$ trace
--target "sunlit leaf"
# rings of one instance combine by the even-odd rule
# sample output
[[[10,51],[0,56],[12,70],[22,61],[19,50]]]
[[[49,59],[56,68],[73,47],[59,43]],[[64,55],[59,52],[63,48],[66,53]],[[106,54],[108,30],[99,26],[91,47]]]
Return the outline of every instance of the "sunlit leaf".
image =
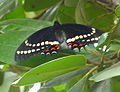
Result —
[[[70,80],[74,77],[83,73],[86,72],[92,68],[90,67],[84,67],[86,68],[81,68],[79,69],[65,74],[57,77],[47,82],[42,86],[45,87],[50,87],[62,84],[69,81]]]
[[[115,12],[117,16],[120,16],[120,6],[118,6],[115,8]]]
[[[98,73],[97,73],[91,77],[90,76],[90,80],[95,80],[93,81],[97,82],[108,79],[113,77],[118,76],[120,75],[120,70],[119,72],[120,68],[120,61],[119,63],[115,63],[117,64],[110,66],[112,67],[107,68],[104,70]]]
[[[18,0],[0,0],[0,17],[1,17],[8,13],[14,9],[15,9],[18,3]]]
[[[30,71],[24,74],[24,76],[23,76],[13,84],[15,84],[17,86],[32,84],[38,82],[42,82],[46,80],[51,79],[62,74],[64,74],[68,72],[72,71],[81,67],[83,67],[84,63],[85,65],[86,60],[84,56],[78,55],[73,55],[69,56],[61,58],[56,59],[44,64],[37,66],[39,67],[34,68]]]

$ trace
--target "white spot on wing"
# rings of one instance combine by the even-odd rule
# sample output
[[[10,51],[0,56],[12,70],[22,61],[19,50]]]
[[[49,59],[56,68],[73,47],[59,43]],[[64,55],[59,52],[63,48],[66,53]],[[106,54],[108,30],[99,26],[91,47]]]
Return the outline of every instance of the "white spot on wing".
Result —
[[[56,51],[52,51],[52,54],[56,54],[57,52]]]
[[[45,43],[47,46],[48,42],[48,41],[46,41]]]
[[[44,45],[44,42],[41,42],[41,45]]]
[[[41,47],[41,49],[44,49],[46,47]]]
[[[34,47],[37,45],[35,44],[31,45]]]
[[[37,46],[40,46],[40,43],[38,43]]]
[[[76,41],[78,38],[79,40],[79,36],[75,36]]]
[[[47,52],[46,55],[49,55],[51,53]]]
[[[17,51],[17,54],[20,54],[20,51]]]
[[[32,52],[35,52],[35,49],[32,49]]]
[[[79,36],[81,40],[83,37],[82,35]]]
[[[43,52],[41,52],[41,55],[46,54]]]
[[[86,41],[89,42],[91,40],[89,39]]]
[[[36,49],[36,51],[39,51],[41,49]]]
[[[67,43],[71,42],[71,39],[69,39],[68,38]]]
[[[83,43],[85,40],[82,40]]]
[[[30,51],[29,49],[27,53],[31,53],[31,49]]]
[[[24,51],[24,54],[27,54],[27,51]]]
[[[83,35],[85,39],[87,36],[87,35]]]
[[[91,28],[92,30],[93,35],[95,32],[96,34],[96,29],[94,28]]]
[[[87,34],[87,36],[91,36],[91,34]]]
[[[30,46],[32,46],[32,44],[27,45]]]
[[[54,44],[59,44],[59,42],[58,41],[54,41],[53,44],[56,45]]]
[[[75,40],[75,38],[73,38],[70,40],[74,42]]]
[[[94,41],[94,38],[92,38],[91,41]]]
[[[23,51],[21,51],[21,54],[23,54]]]
[[[97,36],[95,39],[96,40],[98,40]]]
[[[28,42],[28,40],[26,40],[25,43],[26,45]]]

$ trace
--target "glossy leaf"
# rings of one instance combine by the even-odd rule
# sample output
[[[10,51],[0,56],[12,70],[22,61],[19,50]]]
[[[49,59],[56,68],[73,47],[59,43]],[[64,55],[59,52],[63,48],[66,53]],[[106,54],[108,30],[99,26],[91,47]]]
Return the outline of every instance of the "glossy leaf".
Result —
[[[112,92],[112,89],[111,80],[105,80],[94,84],[90,90],[89,92]]]
[[[90,67],[84,67],[86,68],[81,68],[79,69],[65,74],[57,77],[47,82],[42,86],[44,87],[51,87],[62,84],[70,80],[74,77],[83,73],[86,72],[92,68]]]
[[[99,6],[98,4],[88,1],[89,2],[83,3],[86,4],[82,7],[85,7],[82,9],[84,9],[83,13],[85,16],[84,20],[86,17],[87,21],[86,23],[91,26],[102,30],[109,31],[112,27],[114,19],[114,15],[110,12],[106,11],[108,10],[104,8]],[[81,0],[84,1],[85,2],[85,0]],[[83,6],[78,6],[81,7]]]
[[[64,2],[65,6],[73,7],[77,7],[76,6],[79,0],[73,0],[75,1],[71,0],[65,0]]]
[[[25,2],[24,7],[26,11],[38,11],[38,10],[50,8],[53,4],[54,5],[60,1],[61,0],[25,0]]]
[[[52,88],[42,88],[37,92],[57,92]]]
[[[119,92],[120,88],[119,84],[120,86],[120,77],[118,76],[119,77],[112,78],[112,86],[113,92]]]
[[[104,70],[98,73],[97,73],[91,77],[90,76],[90,80],[95,80],[93,81],[97,82],[108,79],[113,77],[118,76],[120,75],[120,70],[119,72],[120,68],[120,62],[116,64],[111,66],[112,67],[107,68]]]
[[[74,16],[75,8],[76,7],[68,7],[64,5],[61,5],[59,8],[56,16],[58,21],[63,24],[66,23],[75,23],[75,16],[74,18],[75,14]]]
[[[119,51],[120,49],[120,45],[118,44],[111,44],[110,48],[108,49],[115,51]]]
[[[9,13],[5,15],[2,19],[2,20],[9,19],[21,18],[25,18],[25,14],[22,3],[22,0],[17,1],[19,2],[18,6],[15,8],[17,9],[15,9]]]
[[[42,82],[46,80],[51,79],[62,74],[64,74],[68,72],[72,71],[81,67],[84,65],[86,60],[84,56],[78,55],[72,55],[70,56],[69,56],[61,58],[56,59],[49,62],[41,65],[35,68],[34,68],[30,71],[24,74],[24,76],[17,81],[16,81],[15,85],[18,86],[32,84],[38,82]]]
[[[59,2],[59,3],[46,10],[46,11],[40,18],[40,19],[48,21],[50,21],[54,20],[55,17],[57,13],[58,9],[60,6],[62,2]]]
[[[85,10],[85,4],[87,0],[79,0],[79,1],[76,8],[75,13],[75,17],[76,23],[85,24],[87,24],[87,20]]]
[[[15,9],[18,3],[18,0],[0,0],[0,17],[1,17],[8,13],[14,9]]]
[[[120,6],[118,6],[115,8],[115,12],[117,16],[120,16]]]
[[[84,77],[81,79],[72,87],[71,88],[68,92],[83,92],[84,86],[86,82],[87,78],[88,77]]]

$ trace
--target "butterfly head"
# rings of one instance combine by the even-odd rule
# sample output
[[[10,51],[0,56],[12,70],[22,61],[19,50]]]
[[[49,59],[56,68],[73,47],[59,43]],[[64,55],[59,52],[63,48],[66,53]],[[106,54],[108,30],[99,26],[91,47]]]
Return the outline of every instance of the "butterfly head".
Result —
[[[54,27],[56,28],[60,26],[61,24],[57,21],[54,22]]]

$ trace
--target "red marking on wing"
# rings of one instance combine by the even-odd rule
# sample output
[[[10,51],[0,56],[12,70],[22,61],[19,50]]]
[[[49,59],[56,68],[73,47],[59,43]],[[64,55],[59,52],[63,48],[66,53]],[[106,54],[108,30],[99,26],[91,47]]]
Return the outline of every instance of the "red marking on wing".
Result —
[[[55,47],[60,47],[60,45],[55,45]]]
[[[79,46],[84,46],[84,44],[79,44]]]
[[[71,45],[74,47],[78,46],[78,44],[73,44],[75,45]]]
[[[68,45],[72,45],[72,43],[70,42],[68,43],[66,44]]]
[[[49,52],[49,50],[44,50],[44,52]]]
[[[56,50],[56,48],[52,48],[49,50]]]

